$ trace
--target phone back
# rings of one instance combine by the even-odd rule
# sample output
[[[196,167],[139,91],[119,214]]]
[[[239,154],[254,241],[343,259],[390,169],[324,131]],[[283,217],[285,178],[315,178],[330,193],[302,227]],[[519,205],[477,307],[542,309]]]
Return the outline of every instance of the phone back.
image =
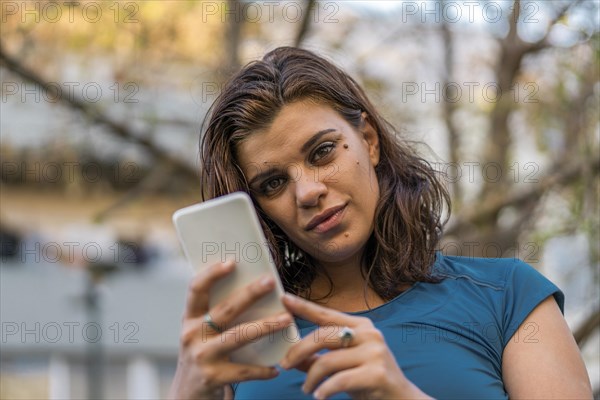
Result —
[[[275,290],[263,297],[235,319],[234,324],[252,321],[283,312],[285,308],[280,299],[283,289],[275,266],[253,205],[249,196],[242,192],[234,193],[181,209],[174,213],[173,220],[186,257],[195,271],[226,260],[235,260],[236,266],[233,272],[212,287],[209,297],[210,308],[258,278],[267,274],[273,276],[276,284]],[[259,324],[249,324],[245,328],[235,327],[227,334],[236,335],[237,339],[246,338],[255,339],[252,343],[237,350],[230,356],[235,362],[259,365],[274,365],[281,360],[291,345],[300,339],[299,333],[294,323],[282,331],[272,331],[263,338],[256,339],[262,332]]]

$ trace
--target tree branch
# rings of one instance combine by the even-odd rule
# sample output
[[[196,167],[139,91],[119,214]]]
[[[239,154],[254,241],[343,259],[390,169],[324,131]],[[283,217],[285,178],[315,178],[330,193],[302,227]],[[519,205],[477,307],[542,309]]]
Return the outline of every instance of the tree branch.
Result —
[[[227,36],[226,40],[227,50],[227,61],[226,69],[231,72],[237,71],[240,67],[239,50],[241,31],[244,20],[243,5],[239,0],[228,0],[226,4],[228,10],[227,15],[230,15],[230,20],[227,26]]]
[[[600,324],[600,309],[596,309],[574,332],[574,338],[581,349],[586,340],[595,330],[599,328]]]
[[[164,150],[159,147],[141,132],[137,132],[120,122],[114,120],[110,117],[102,112],[97,108],[87,103],[74,94],[71,96],[62,96],[56,87],[48,84],[49,80],[24,66],[16,59],[11,56],[4,51],[5,46],[0,46],[0,63],[18,76],[37,85],[58,101],[81,113],[92,123],[102,125],[108,128],[108,132],[121,138],[142,146],[146,150],[155,158],[159,161],[173,166],[175,171],[195,181],[199,179],[196,171],[188,165],[176,158],[170,155]]]
[[[564,17],[568,10],[578,5],[583,0],[576,0],[561,8],[556,16],[548,22],[548,27],[543,37],[535,42],[529,43],[525,42],[518,36],[517,29],[518,20],[520,16],[520,0],[515,0],[513,8],[513,14],[509,18],[509,33],[501,42],[501,46],[504,48],[515,48],[516,50],[515,58],[521,59],[526,54],[536,52],[550,46],[548,39],[549,34],[555,24]]]
[[[444,82],[443,86],[446,92],[444,96],[443,109],[443,117],[448,133],[450,163],[457,165],[460,159],[460,139],[459,130],[454,120],[454,116],[457,108],[456,102],[447,100],[455,97],[455,93],[449,93],[451,87],[450,83],[453,81],[454,69],[454,43],[452,34],[447,21],[443,19],[441,30],[444,47],[444,63],[445,67],[444,76]],[[455,210],[459,210],[462,205],[463,194],[459,181],[452,183],[453,195],[453,205]],[[443,1],[441,5],[443,8]]]
[[[295,46],[299,48],[309,29],[310,23],[310,18],[311,12],[315,5],[316,0],[307,0],[306,11],[302,20],[300,29],[297,34],[295,41]]]
[[[509,206],[518,207],[541,195],[552,187],[558,185],[563,185],[577,178],[585,168],[589,168],[594,176],[600,174],[600,157],[582,162],[578,162],[570,166],[565,166],[559,163],[549,170],[558,172],[549,173],[546,177],[540,179],[539,183],[528,190],[501,197],[496,199],[489,199],[487,203],[475,211],[465,211],[463,215],[454,220],[445,231],[445,235],[454,235],[467,227],[478,224],[488,219],[491,215],[495,215],[503,208]]]
[[[580,0],[571,3],[561,9],[556,16],[549,23],[548,28],[543,38],[533,43],[526,43],[518,35],[517,30],[521,4],[520,0],[515,0],[512,12],[509,16],[509,31],[505,38],[499,41],[500,53],[495,66],[495,72],[499,93],[503,94],[494,105],[490,113],[491,126],[492,128],[484,150],[483,158],[488,162],[497,163],[504,171],[508,166],[508,153],[511,142],[510,131],[508,120],[514,106],[511,97],[507,95],[513,86],[519,73],[525,55],[533,53],[549,46],[547,39],[552,28],[569,9],[580,2]],[[497,182],[486,181],[483,186],[482,197],[486,203],[492,197],[506,193],[509,188],[509,182],[504,179]],[[489,214],[487,223],[493,225],[496,221],[497,215]]]

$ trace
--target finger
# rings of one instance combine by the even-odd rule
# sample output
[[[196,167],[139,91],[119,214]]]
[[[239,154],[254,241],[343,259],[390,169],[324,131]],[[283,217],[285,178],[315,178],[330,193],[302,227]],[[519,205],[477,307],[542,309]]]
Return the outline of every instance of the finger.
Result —
[[[286,327],[292,322],[292,316],[287,312],[277,316],[239,324],[221,333],[219,339],[214,339],[221,341],[220,345],[214,347],[217,353],[221,355],[227,355],[233,351],[248,344],[255,342],[264,337],[269,336],[274,340],[273,336]]]
[[[236,364],[230,363],[231,368],[225,368],[225,374],[227,379],[227,383],[232,383],[251,380],[266,380],[275,378],[279,375],[279,371],[274,367],[257,366],[244,364]]]
[[[209,294],[210,288],[214,285],[216,281],[222,278],[232,271],[235,265],[233,261],[229,260],[224,263],[218,263],[210,266],[194,276],[190,283],[188,293],[185,311],[185,318],[194,318],[202,315],[208,312],[209,302]]]
[[[292,368],[304,363],[314,354],[324,349],[334,350],[342,348],[342,342],[340,336],[343,327],[336,325],[321,326],[291,347],[282,361],[281,366],[286,369]],[[352,344],[356,345],[360,343],[355,332],[355,336],[352,340]]]
[[[327,379],[320,385],[316,389],[313,393],[313,397],[316,399],[326,399],[338,393],[347,392],[354,392],[369,389],[369,384],[373,384],[369,380],[369,370],[365,367],[348,369],[336,373]]]
[[[204,343],[210,338],[219,335],[219,333],[214,331],[203,318],[196,318],[192,319],[186,319],[183,324],[181,336],[181,343],[184,348],[190,346],[199,340],[202,343]]]
[[[310,368],[315,361],[319,359],[321,355],[319,354],[314,354],[309,357],[301,362],[295,365],[294,368],[303,372],[307,373]]]
[[[222,331],[231,326],[236,318],[245,311],[253,304],[273,290],[275,286],[275,282],[272,276],[266,275],[246,285],[243,289],[236,292],[217,304],[210,310],[210,314],[213,321]],[[274,292],[273,296],[277,296]]]
[[[292,314],[296,315],[304,319],[312,322],[318,325],[336,325],[353,327],[357,325],[356,317],[350,316],[341,312],[327,308],[293,295],[286,293],[282,298],[284,304]]]
[[[219,330],[215,330],[206,320],[203,315],[202,317],[192,318],[188,318],[183,321],[183,326],[181,330],[181,344],[186,347],[197,341],[204,343],[212,337],[220,336],[224,333]]]
[[[210,387],[219,387],[232,383],[250,380],[265,380],[274,378],[279,375],[279,371],[274,367],[257,366],[253,365],[224,362],[209,366],[203,366],[203,379]]]
[[[322,355],[316,360],[312,364],[308,371],[302,390],[306,393],[312,392],[315,387],[328,376],[347,369],[358,367],[364,359],[364,350],[357,347],[352,348],[339,351],[332,351],[326,354]]]
[[[229,353],[245,345],[258,340],[267,335],[272,335],[286,327],[292,322],[293,318],[288,312],[263,319],[241,324],[220,333],[216,332],[201,318],[186,321],[183,328],[182,341],[183,346],[190,348],[189,352],[194,355],[195,359],[202,362],[211,362],[229,356]]]

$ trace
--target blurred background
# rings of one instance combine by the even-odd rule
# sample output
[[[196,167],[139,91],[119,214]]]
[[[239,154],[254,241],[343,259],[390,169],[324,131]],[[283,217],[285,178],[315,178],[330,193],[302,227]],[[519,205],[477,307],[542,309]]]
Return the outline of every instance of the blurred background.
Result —
[[[301,46],[318,52],[341,66],[362,84],[374,102],[403,137],[425,143],[423,155],[433,163],[453,193],[453,209],[440,250],[451,255],[522,258],[555,282],[566,294],[565,315],[584,356],[597,399],[599,388],[599,164],[600,22],[598,1],[225,1],[1,1],[0,199],[1,305],[0,399],[164,399],[175,370],[179,330],[187,283],[191,275],[176,238],[170,216],[177,209],[200,201],[197,170],[199,126],[225,79],[240,66],[281,45]]]

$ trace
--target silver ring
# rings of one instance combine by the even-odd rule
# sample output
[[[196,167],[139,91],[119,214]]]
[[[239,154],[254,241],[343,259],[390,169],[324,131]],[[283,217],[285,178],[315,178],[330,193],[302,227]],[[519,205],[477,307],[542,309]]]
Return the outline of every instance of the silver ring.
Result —
[[[219,333],[222,333],[222,329],[214,322],[210,314],[211,313],[206,312],[208,313],[204,314],[204,321],[215,331]]]
[[[346,326],[341,329],[341,330],[338,336],[339,336],[342,348],[347,348],[351,343],[355,336],[355,331],[347,326]]]

